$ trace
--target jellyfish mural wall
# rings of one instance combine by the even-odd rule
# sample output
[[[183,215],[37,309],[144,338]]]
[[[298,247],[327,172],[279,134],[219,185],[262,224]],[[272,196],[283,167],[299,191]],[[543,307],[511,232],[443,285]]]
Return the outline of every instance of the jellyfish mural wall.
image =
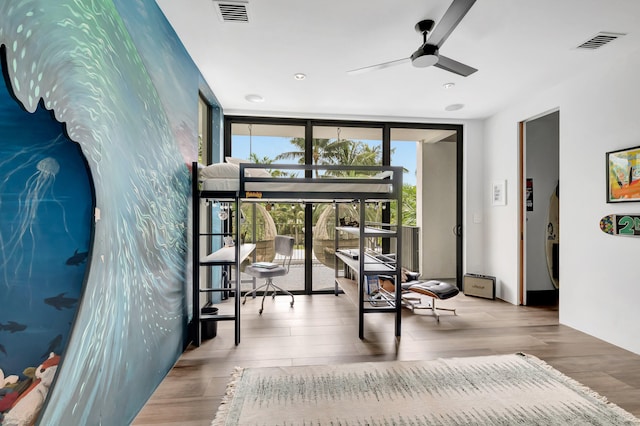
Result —
[[[6,224],[0,261],[4,264],[0,288],[18,271],[32,277],[24,287],[39,297],[30,299],[55,314],[77,308],[70,332],[37,339],[32,352],[38,358],[50,351],[62,353],[54,384],[39,419],[40,424],[129,424],[181,353],[186,340],[186,326],[189,315],[186,275],[188,230],[187,225],[190,186],[187,165],[197,157],[197,93],[211,93],[154,0],[25,0],[0,3],[0,42],[4,46],[6,79],[15,102],[30,114],[49,110],[66,131],[61,146],[78,148],[93,181],[95,208],[84,212],[94,230],[90,245],[76,234],[72,225],[74,208],[67,206],[62,182],[70,165],[49,146],[59,135],[41,139],[40,145],[31,145],[24,153],[15,151],[22,176],[19,189],[10,188],[12,178],[0,190],[27,199],[47,200],[16,205],[28,217]],[[60,277],[35,278],[40,262],[55,263],[39,258],[42,241],[40,220],[45,210],[56,220],[55,235],[50,238],[52,252],[65,255],[55,261],[69,271],[86,270],[81,291],[57,290]],[[3,326],[18,330],[27,323],[7,319]],[[0,363],[11,348],[0,339]],[[53,291],[42,291],[48,284]]]
[[[16,381],[0,393],[0,424],[21,424],[22,420],[36,418],[40,406],[28,403],[27,389],[34,379],[35,368],[53,355],[58,360],[66,344],[77,309],[86,270],[86,261],[69,265],[68,260],[79,250],[86,253],[91,241],[93,199],[91,183],[86,164],[78,146],[63,135],[63,126],[55,121],[47,111],[40,109],[33,114],[26,113],[9,95],[3,81],[0,87],[0,156],[0,213],[0,298],[3,302],[0,311],[0,341],[4,350],[0,354],[0,368],[5,376],[13,375]],[[15,402],[24,394],[22,403]]]
[[[5,376],[16,375],[16,382],[0,393],[0,425],[5,415],[9,422],[16,412],[9,413],[9,403],[17,399],[32,380],[32,369],[48,359],[51,353],[59,355],[66,344],[77,309],[86,270],[86,261],[70,266],[67,261],[76,250],[87,252],[91,239],[93,198],[90,177],[79,147],[64,135],[63,126],[55,121],[48,112],[40,108],[33,114],[25,112],[11,96],[3,80],[0,84],[0,193],[0,297],[2,304],[0,311],[0,368]],[[22,410],[24,414],[32,417],[37,415],[37,407]]]

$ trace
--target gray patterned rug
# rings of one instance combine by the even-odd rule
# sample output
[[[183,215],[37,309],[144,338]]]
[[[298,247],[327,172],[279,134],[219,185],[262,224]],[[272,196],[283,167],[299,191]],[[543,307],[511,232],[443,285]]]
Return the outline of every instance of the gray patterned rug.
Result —
[[[495,356],[443,359],[428,361],[406,361],[313,366],[254,368],[237,369],[212,425],[280,425],[285,426],[302,425],[367,426],[434,425],[441,426],[460,425],[640,425],[640,420],[533,356],[521,354]]]

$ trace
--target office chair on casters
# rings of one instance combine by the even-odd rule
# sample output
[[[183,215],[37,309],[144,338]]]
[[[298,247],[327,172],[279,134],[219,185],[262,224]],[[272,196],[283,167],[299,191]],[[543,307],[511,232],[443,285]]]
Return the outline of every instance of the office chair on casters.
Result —
[[[273,300],[278,293],[291,296],[291,301],[290,306],[293,307],[294,303],[294,298],[291,292],[283,289],[273,283],[273,277],[283,276],[288,274],[293,252],[294,242],[294,238],[289,236],[275,236],[275,254],[283,256],[282,265],[265,262],[256,262],[245,268],[245,273],[256,278],[266,278],[265,283],[249,292],[245,293],[243,304],[245,304],[247,296],[251,293],[255,297],[257,291],[264,288],[263,297],[259,314],[262,314],[264,306],[264,301],[270,289],[273,291],[272,296]]]

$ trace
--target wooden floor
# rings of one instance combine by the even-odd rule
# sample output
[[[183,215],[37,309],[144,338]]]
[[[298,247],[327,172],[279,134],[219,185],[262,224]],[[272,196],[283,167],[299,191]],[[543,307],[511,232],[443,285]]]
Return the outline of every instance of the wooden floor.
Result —
[[[544,307],[518,307],[504,302],[468,297],[461,295],[443,302],[442,306],[456,306],[458,316],[443,311],[439,324],[428,312],[412,313],[405,309],[403,314],[402,337],[396,342],[393,327],[393,317],[388,314],[366,314],[365,340],[358,339],[357,311],[347,296],[320,295],[296,296],[295,307],[289,308],[289,298],[266,299],[264,314],[258,315],[259,299],[249,300],[242,308],[242,337],[240,345],[235,346],[232,322],[218,323],[217,337],[206,341],[198,348],[191,347],[184,353],[134,421],[134,425],[153,425],[208,426],[215,414],[234,366],[279,366],[348,363],[366,361],[433,359],[440,357],[459,357],[523,352],[537,356],[567,375],[586,385],[640,418],[640,357],[565,326],[559,325],[557,308]]]

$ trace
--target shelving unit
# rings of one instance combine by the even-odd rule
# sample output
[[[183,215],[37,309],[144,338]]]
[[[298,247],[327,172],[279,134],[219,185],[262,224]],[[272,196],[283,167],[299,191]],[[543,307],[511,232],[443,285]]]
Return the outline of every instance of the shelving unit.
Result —
[[[359,199],[360,220],[358,226],[338,226],[340,209],[338,203],[336,210],[335,255],[344,265],[344,274],[355,278],[357,289],[357,299],[359,330],[359,338],[364,339],[364,314],[369,313],[395,313],[395,337],[401,337],[401,287],[396,285],[396,290],[393,298],[376,299],[375,302],[368,293],[366,283],[369,277],[381,275],[391,275],[396,277],[396,282],[400,282],[401,268],[401,239],[400,224],[366,223],[365,218],[366,199]],[[396,239],[396,253],[386,255],[378,251],[368,251],[366,245],[372,239]],[[358,250],[350,249],[341,251],[341,237],[342,233],[359,236]],[[339,262],[336,260],[335,277],[336,294],[345,277],[340,276]]]

